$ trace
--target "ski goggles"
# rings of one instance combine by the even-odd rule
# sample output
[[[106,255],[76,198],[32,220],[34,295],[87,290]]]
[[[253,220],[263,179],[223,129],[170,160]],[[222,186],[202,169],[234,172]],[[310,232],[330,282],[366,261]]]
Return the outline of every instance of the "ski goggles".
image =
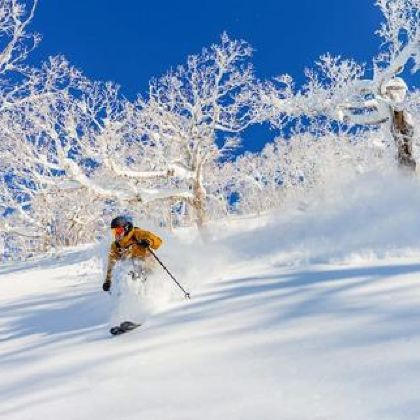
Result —
[[[114,236],[120,236],[124,234],[125,232],[125,231],[124,227],[123,227],[119,226],[121,227],[112,228],[112,232]]]

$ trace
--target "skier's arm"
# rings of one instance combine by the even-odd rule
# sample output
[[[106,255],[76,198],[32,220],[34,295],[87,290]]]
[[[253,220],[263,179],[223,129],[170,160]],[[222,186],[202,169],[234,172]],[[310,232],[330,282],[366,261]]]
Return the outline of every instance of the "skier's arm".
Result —
[[[150,232],[146,231],[136,232],[136,237],[137,242],[146,241],[149,243],[150,248],[154,249],[158,249],[161,245],[162,243],[162,239],[156,235]]]
[[[108,289],[109,289],[112,279],[112,274],[113,268],[118,260],[119,258],[119,253],[117,247],[113,242],[110,249],[110,250],[108,254],[108,260],[106,273],[106,277],[103,285],[108,284]]]
[[[162,239],[156,235],[150,232],[146,232],[147,236],[146,239],[150,242],[150,246],[151,248],[156,250],[157,249],[162,245]]]

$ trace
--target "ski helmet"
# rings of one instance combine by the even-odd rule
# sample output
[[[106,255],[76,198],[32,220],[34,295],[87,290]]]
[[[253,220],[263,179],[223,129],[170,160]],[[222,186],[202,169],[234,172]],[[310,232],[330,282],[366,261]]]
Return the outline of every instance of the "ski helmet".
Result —
[[[125,234],[129,233],[133,228],[133,224],[130,218],[126,216],[119,216],[112,219],[111,224],[111,229],[119,227],[123,227],[124,229]]]

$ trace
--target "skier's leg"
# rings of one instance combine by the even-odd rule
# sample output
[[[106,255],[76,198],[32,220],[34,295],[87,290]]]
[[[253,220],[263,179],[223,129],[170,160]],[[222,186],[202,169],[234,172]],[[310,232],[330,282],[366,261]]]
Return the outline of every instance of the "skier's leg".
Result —
[[[146,257],[144,261],[144,269],[146,273],[146,275],[151,275],[155,270],[157,266],[157,265],[156,261],[152,258],[150,257]]]
[[[130,275],[132,280],[130,288],[137,296],[142,296],[145,292],[144,288],[144,284],[146,280],[146,276],[143,259],[139,258],[132,258],[131,262],[131,266]]]
[[[142,259],[138,258],[132,258],[131,263],[132,261],[132,270],[128,271],[131,276],[132,280],[135,280],[142,279],[144,275],[144,264]]]

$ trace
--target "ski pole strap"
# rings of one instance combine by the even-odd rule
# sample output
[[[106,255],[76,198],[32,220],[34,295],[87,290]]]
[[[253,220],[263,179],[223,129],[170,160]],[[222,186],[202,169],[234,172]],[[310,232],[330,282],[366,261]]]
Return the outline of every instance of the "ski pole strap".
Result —
[[[191,297],[190,293],[186,291],[176,279],[170,272],[167,268],[157,256],[153,250],[152,250],[149,245],[148,250],[162,267],[176,284],[183,292],[186,299],[191,299]]]

